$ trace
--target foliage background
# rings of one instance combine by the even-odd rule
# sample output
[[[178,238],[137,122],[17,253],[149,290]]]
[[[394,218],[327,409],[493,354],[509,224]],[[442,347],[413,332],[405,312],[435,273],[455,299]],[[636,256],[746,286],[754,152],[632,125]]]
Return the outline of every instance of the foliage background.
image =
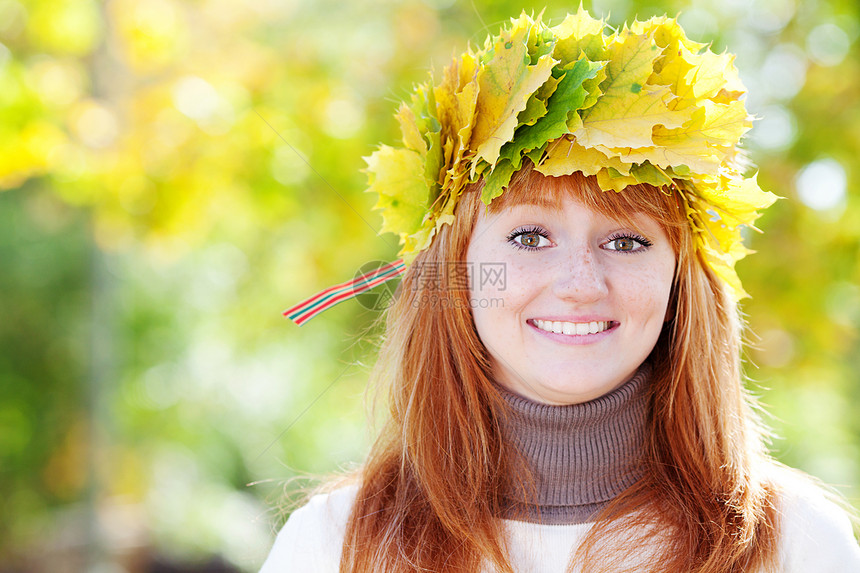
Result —
[[[524,7],[557,22],[574,4],[437,0],[265,0],[250,3],[226,0],[0,0],[0,571],[257,570],[283,517],[278,508],[291,477],[322,473],[360,461],[368,444],[362,394],[373,347],[359,340],[376,315],[355,302],[339,306],[300,329],[280,317],[279,310],[328,285],[345,280],[367,261],[394,258],[394,237],[376,237],[380,219],[364,189],[361,157],[397,137],[393,103],[469,41],[476,43]],[[855,159],[860,153],[859,11],[855,0],[594,0],[584,6],[617,26],[627,18],[679,13],[690,37],[736,52],[751,111],[762,118],[747,139],[764,188],[785,197],[760,220],[766,234],[749,237],[758,253],[738,267],[751,298],[743,304],[750,323],[749,375],[772,415],[777,457],[837,485],[860,506],[860,180]]]

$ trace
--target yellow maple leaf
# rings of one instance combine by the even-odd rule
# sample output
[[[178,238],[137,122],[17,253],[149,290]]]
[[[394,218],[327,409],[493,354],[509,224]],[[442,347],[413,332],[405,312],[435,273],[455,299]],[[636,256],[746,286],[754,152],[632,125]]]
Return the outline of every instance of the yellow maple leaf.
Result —
[[[729,147],[739,140],[751,127],[751,120],[745,109],[744,102],[740,100],[725,104],[703,100],[697,109],[693,112],[692,121],[682,127],[670,129],[662,126],[655,127],[653,131],[653,140],[654,144],[667,147],[686,146],[691,141],[701,141],[715,145]]]
[[[414,112],[404,101],[400,106],[395,116],[400,126],[403,141],[407,148],[411,149],[419,153],[423,157],[427,152],[427,145],[417,125]]]
[[[477,61],[474,55],[468,52],[461,58],[456,60],[446,68],[442,81],[434,90],[438,118],[442,126],[442,144],[445,152],[443,192],[448,192],[462,184],[466,169],[461,167],[465,152],[469,149],[474,123],[478,92],[477,72]]]
[[[647,161],[664,169],[668,169],[673,167],[686,166],[693,174],[716,174],[720,168],[721,160],[717,153],[719,151],[702,140],[688,140],[671,148],[665,147],[619,148],[607,148],[597,145],[597,149],[618,157],[624,162],[634,164],[641,164]]]
[[[535,65],[530,65],[527,43],[531,27],[536,24],[525,15],[513,22],[512,30],[504,30],[492,45],[492,59],[482,67],[478,73],[479,92],[476,107],[476,119],[472,134],[470,147],[476,151],[476,157],[494,166],[498,159],[501,147],[512,139],[517,125],[517,116],[525,107],[530,96],[550,77],[552,68],[558,62],[549,55],[541,56]]]
[[[475,113],[478,88],[476,73],[477,65],[474,55],[467,53],[461,58],[455,60],[445,68],[442,82],[434,88],[437,116],[442,126],[442,135],[444,140],[452,139],[462,146],[467,148],[471,135],[471,131]]]
[[[580,6],[577,14],[568,14],[563,22],[551,29],[558,39],[553,54],[555,58],[564,64],[578,60],[583,52],[592,61],[605,60],[606,38],[603,34],[606,22],[592,18],[588,12]]]
[[[729,286],[729,293],[736,301],[750,296],[743,287],[739,277],[734,267],[737,259],[716,250],[709,246],[705,246],[702,250],[705,259],[711,268],[719,278]]]
[[[398,255],[407,265],[411,263],[419,253],[430,245],[437,229],[437,227],[431,223],[426,223],[416,232],[410,235],[403,237],[401,241],[403,245]]]
[[[664,48],[659,71],[655,71],[648,80],[650,84],[671,86],[676,99],[669,104],[672,109],[683,109],[694,105],[698,103],[689,80],[690,74],[696,67],[696,56],[682,45],[675,52]]]
[[[712,99],[718,96],[723,91],[730,94],[736,99],[747,91],[740,79],[737,69],[734,64],[735,54],[715,54],[709,51],[697,56],[697,66],[691,71],[685,81],[692,86],[694,97],[704,99]]]
[[[669,18],[666,16],[655,16],[643,22],[637,20],[632,23],[630,27],[631,31],[635,34],[653,34],[656,45],[662,48],[667,48],[672,51],[676,51],[680,45],[691,52],[697,53],[707,46],[701,43],[695,42],[687,38],[686,34],[678,22],[676,18]]]
[[[640,182],[634,175],[626,175],[612,168],[608,168],[604,167],[598,171],[596,176],[599,187],[605,191],[610,191],[620,192],[624,190],[627,186],[634,185]]]
[[[431,188],[424,174],[424,163],[419,153],[410,149],[394,148],[383,145],[366,159],[369,184],[367,192],[378,194],[378,200],[374,208],[382,210],[383,224],[380,232],[391,232],[399,234],[402,242],[407,235],[419,229],[427,211]]]
[[[743,245],[742,235],[739,227],[732,228],[719,222],[713,218],[703,219],[703,215],[708,212],[709,205],[697,196],[697,190],[686,193],[687,200],[685,204],[688,220],[694,232],[694,239],[698,250],[703,258],[719,278],[726,283],[729,288],[729,293],[737,300],[749,296],[743,288],[740,280],[734,268],[736,262],[752,252]]]
[[[458,200],[457,194],[447,194],[444,199],[444,204],[439,212],[430,212],[424,219],[420,228],[417,232],[408,235],[402,240],[403,246],[399,254],[406,264],[410,264],[419,253],[430,245],[435,235],[444,224],[453,224],[454,220],[454,213]]]
[[[608,166],[625,175],[629,174],[630,165],[624,163],[617,157],[609,157],[597,149],[584,147],[572,140],[564,138],[557,140],[549,145],[544,159],[535,169],[546,176],[561,176],[580,171],[587,176],[595,175],[602,169]]]
[[[634,34],[625,29],[612,40],[608,48],[609,62],[605,68],[607,77],[600,86],[604,95],[590,108],[582,112],[583,126],[574,133],[579,143],[585,147],[600,145],[608,147],[646,147],[652,145],[652,131],[655,126],[660,125],[672,128],[681,126],[691,118],[692,110],[672,110],[669,105],[675,97],[668,86],[656,86],[646,84],[653,70],[654,61],[661,53],[649,34]]]
[[[723,177],[712,179],[709,185],[702,185],[699,193],[702,199],[713,206],[714,218],[731,227],[745,225],[753,228],[754,221],[760,216],[758,211],[772,205],[778,198],[775,194],[761,190],[757,182],[757,176],[747,178]]]
[[[751,123],[742,101],[738,100],[727,104],[717,104],[705,99],[698,107],[687,108],[692,112],[692,120],[682,127],[670,129],[657,125],[653,130],[653,145],[636,148],[599,148],[606,153],[619,156],[625,162],[640,164],[646,161],[665,169],[684,164],[692,172],[701,176],[715,176],[734,148],[734,144],[750,127]]]
[[[518,114],[517,121],[518,125],[533,125],[542,117],[547,114],[546,100],[538,97],[536,93],[531,95],[527,102],[526,108]]]

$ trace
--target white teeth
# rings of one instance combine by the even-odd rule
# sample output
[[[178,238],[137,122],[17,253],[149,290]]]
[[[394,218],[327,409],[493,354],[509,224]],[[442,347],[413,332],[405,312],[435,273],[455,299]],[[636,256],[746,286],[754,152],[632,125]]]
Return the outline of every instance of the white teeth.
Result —
[[[585,323],[577,323],[562,321],[547,321],[536,319],[533,322],[539,329],[557,334],[574,335],[580,336],[590,334],[595,334],[607,330],[610,326],[611,322],[607,321],[594,321]]]

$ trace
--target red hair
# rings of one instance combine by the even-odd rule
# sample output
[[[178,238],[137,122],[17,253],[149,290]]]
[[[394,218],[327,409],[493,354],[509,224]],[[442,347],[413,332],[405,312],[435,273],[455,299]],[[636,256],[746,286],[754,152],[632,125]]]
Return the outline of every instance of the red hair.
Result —
[[[645,448],[646,476],[611,503],[603,512],[573,559],[587,571],[620,571],[638,551],[658,551],[660,557],[635,566],[635,571],[721,573],[776,569],[775,492],[766,475],[772,464],[764,449],[764,433],[742,384],[740,361],[741,324],[734,301],[696,251],[680,196],[673,190],[635,184],[620,193],[601,191],[594,178],[575,174],[558,178],[543,177],[528,166],[515,175],[509,189],[488,208],[493,212],[519,202],[558,204],[568,195],[603,214],[622,221],[633,213],[644,213],[664,227],[678,258],[670,308],[673,314],[652,352],[649,431]],[[464,261],[480,203],[480,182],[468,188],[460,199],[454,224],[442,227],[429,248],[421,252],[405,275],[387,318],[386,332],[373,377],[387,390],[391,414],[359,475],[360,487],[346,531],[340,571],[376,573],[412,570],[478,572],[487,562],[500,571],[512,572],[502,537],[501,484],[520,462],[502,439],[497,415],[504,407],[491,377],[488,355],[474,328],[466,289],[448,288],[446,272],[434,283],[419,280],[418,268]],[[659,542],[643,533],[661,531]]]

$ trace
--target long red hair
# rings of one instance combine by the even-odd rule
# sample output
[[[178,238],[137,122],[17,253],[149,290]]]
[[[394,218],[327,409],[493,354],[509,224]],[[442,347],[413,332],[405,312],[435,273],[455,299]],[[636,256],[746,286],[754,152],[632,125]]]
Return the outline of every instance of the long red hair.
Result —
[[[595,179],[578,174],[557,178],[543,177],[528,166],[516,174],[508,190],[488,208],[493,212],[519,202],[558,204],[567,195],[606,215],[620,220],[636,212],[650,216],[664,227],[678,258],[670,308],[672,314],[652,353],[649,431],[645,448],[645,476],[605,508],[570,564],[588,572],[632,570],[629,558],[642,551],[659,552],[659,558],[636,564],[635,571],[718,573],[775,570],[776,556],[775,492],[767,477],[772,464],[764,448],[764,432],[743,387],[740,362],[741,326],[736,306],[721,283],[697,253],[678,191],[636,184],[620,193],[600,191]],[[409,570],[478,572],[485,564],[512,573],[502,535],[502,484],[519,461],[502,439],[497,413],[505,408],[491,377],[489,359],[472,322],[468,290],[448,285],[449,273],[440,273],[438,281],[420,281],[420,269],[464,261],[479,208],[480,182],[468,188],[460,199],[454,224],[442,227],[430,247],[421,253],[404,276],[389,314],[374,377],[387,392],[390,414],[359,475],[360,486],[346,531],[341,563],[341,573],[379,573]],[[643,532],[661,531],[658,541]]]

